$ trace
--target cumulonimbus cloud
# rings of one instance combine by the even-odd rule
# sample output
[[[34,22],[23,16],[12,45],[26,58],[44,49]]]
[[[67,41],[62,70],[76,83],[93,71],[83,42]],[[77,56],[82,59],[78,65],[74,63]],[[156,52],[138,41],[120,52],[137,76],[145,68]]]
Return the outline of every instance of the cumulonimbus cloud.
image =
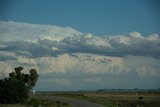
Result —
[[[0,27],[0,38],[1,36],[0,45],[0,51],[7,51],[16,53],[18,55],[22,55],[30,57],[54,56],[65,53],[75,53],[79,52],[84,53],[99,54],[109,56],[116,56],[121,57],[129,55],[135,55],[148,56],[158,58],[160,58],[160,37],[158,34],[154,34],[147,36],[143,36],[139,33],[138,32],[134,32],[124,35],[111,36],[103,37],[99,37],[92,34],[84,34],[75,30],[71,28],[66,28],[48,25],[42,25],[25,23],[13,22],[8,22],[0,21],[1,26]]]
[[[13,66],[17,65],[21,65],[31,67],[35,67],[40,70],[39,73],[49,73],[53,72],[58,73],[64,73],[68,72],[73,73],[98,74],[105,74],[103,73],[112,74],[123,74],[129,72],[135,71],[140,75],[152,74],[153,75],[159,74],[160,68],[157,64],[160,62],[160,34],[154,34],[147,36],[142,36],[139,32],[134,32],[127,34],[123,35],[109,36],[104,37],[96,36],[90,33],[84,34],[72,28],[68,27],[64,28],[55,26],[24,23],[14,22],[10,22],[0,21],[0,61],[4,64]],[[137,60],[141,59],[141,61]]]

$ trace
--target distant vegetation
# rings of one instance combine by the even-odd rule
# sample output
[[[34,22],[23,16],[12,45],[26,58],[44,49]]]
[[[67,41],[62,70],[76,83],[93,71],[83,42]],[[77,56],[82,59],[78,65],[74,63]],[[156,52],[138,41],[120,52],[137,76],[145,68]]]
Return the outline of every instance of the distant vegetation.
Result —
[[[31,69],[29,72],[29,74],[25,74],[21,72],[23,69],[23,67],[18,67],[14,69],[15,71],[11,73],[9,73],[9,77],[7,78],[5,78],[0,80],[0,103],[2,104],[6,104],[21,103],[25,103],[27,100],[28,99],[30,90],[34,87],[38,78],[38,73],[37,75],[36,69]]]
[[[91,90],[80,90],[77,92],[96,92],[100,93],[107,92],[129,92],[133,93],[133,92],[137,93],[142,92],[147,92],[151,93],[160,92],[160,88],[156,89],[140,89],[136,88],[134,89],[105,89]]]

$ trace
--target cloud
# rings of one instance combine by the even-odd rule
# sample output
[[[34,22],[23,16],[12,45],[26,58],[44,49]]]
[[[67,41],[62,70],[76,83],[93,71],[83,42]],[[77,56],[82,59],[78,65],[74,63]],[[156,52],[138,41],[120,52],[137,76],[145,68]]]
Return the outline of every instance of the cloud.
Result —
[[[40,71],[46,72],[44,73],[51,72],[60,72],[58,73],[74,72],[78,73],[80,72],[92,74],[102,73],[115,74],[119,74],[133,70],[136,71],[142,71],[138,74],[144,74],[143,71],[148,72],[150,71],[155,72],[159,71],[159,67],[155,65],[159,64],[160,50],[160,36],[157,34],[147,36],[143,36],[137,32],[133,32],[125,35],[109,36],[105,38],[103,37],[96,36],[92,34],[88,33],[89,34],[84,34],[73,29],[68,27],[66,28],[48,25],[42,25],[25,23],[15,22],[10,22],[0,21],[1,24],[0,29],[1,38],[0,45],[0,61],[7,61],[12,64],[15,63],[20,65],[29,66],[34,66],[41,70]],[[151,63],[146,64],[147,60]],[[153,58],[158,58],[158,62],[156,59]]]
[[[32,58],[20,57],[18,57],[17,60],[19,63],[27,65],[27,64],[31,65],[35,65],[36,63],[34,59]]]
[[[1,35],[0,36],[1,37],[0,41],[10,41],[19,40],[34,41],[38,38],[44,39],[55,40],[60,40],[66,37],[74,35],[81,35],[81,33],[77,31],[76,30],[69,27],[62,27],[47,25],[34,24],[18,22],[8,21],[9,22],[1,21],[0,22],[0,31]]]
[[[35,42],[19,41],[11,41],[0,43],[4,46],[0,48],[1,51],[7,51],[16,53],[18,55],[24,55],[30,57],[35,57],[52,56],[56,56],[60,54],[69,53],[78,53],[76,52],[84,53],[99,54],[107,56],[112,56],[123,57],[129,55],[134,55],[147,56],[156,58],[160,58],[160,40],[158,35],[154,35],[146,37],[140,36],[142,37],[133,36],[133,34],[132,34],[128,36],[119,36],[104,38],[102,38],[95,36],[88,37],[88,35],[82,35],[69,37],[65,38],[60,41],[54,41],[46,39],[42,40],[43,39],[39,39]]]
[[[99,74],[116,75],[127,75],[131,73],[133,73],[137,75],[146,76],[160,76],[160,69],[159,65],[160,61],[159,59],[155,59],[151,57],[137,56],[129,56],[122,58],[124,57],[116,57],[106,56],[95,54],[76,53],[76,54],[71,55],[67,54],[60,55],[56,57],[48,57],[32,58],[22,57],[18,57],[17,60],[7,61],[3,61],[3,62],[8,64],[13,68],[18,65],[26,67],[25,73],[26,72],[32,68],[36,68],[40,74],[59,74],[64,75],[68,74],[75,75],[95,75]]]
[[[69,27],[64,28],[55,26],[47,25],[32,24],[26,23],[14,22],[8,21],[10,22],[0,21],[1,26],[0,27],[0,38],[1,36],[0,45],[0,51],[7,51],[26,56],[31,57],[32,57],[55,56],[60,54],[67,53],[75,53],[79,52],[84,53],[99,54],[109,56],[114,56],[123,57],[129,55],[134,55],[149,56],[157,58],[160,58],[160,35],[156,34],[151,35],[147,36],[143,36],[138,32],[133,32],[125,35],[109,36],[105,38],[106,37],[99,37],[89,33],[88,34],[84,34],[73,29]]]
[[[58,79],[49,84],[62,84],[58,87],[67,87],[73,85],[82,88],[76,85],[76,81],[77,82],[85,86],[91,84],[95,84],[91,82],[94,82],[101,85],[100,87],[106,86],[110,86],[116,83],[116,81],[121,81],[122,84],[130,84],[125,82],[130,80],[128,79],[131,77],[135,78],[140,77],[146,78],[146,77],[159,80],[156,78],[160,76],[160,35],[158,34],[154,34],[146,36],[141,35],[139,32],[133,32],[128,34],[103,37],[97,36],[89,33],[85,34],[75,30],[75,29],[68,27],[61,27],[49,25],[45,25],[25,23],[15,22],[10,22],[0,21],[0,72],[2,74],[6,74],[12,71],[13,68],[17,66],[24,66],[24,71],[28,73],[28,69],[35,68],[39,71],[38,72],[42,77],[46,78],[45,75],[51,76],[51,78],[57,76],[61,76],[62,79]],[[87,84],[70,79],[69,77],[75,77],[83,79],[84,78],[83,82]],[[118,79],[114,81],[110,77],[115,77]],[[108,79],[108,83],[102,83]],[[93,79],[92,76],[96,76]],[[124,80],[123,78],[128,78]],[[39,81],[43,82],[42,80]],[[49,85],[46,86],[49,87]]]
[[[159,35],[155,35],[155,34],[145,37],[141,35],[141,34],[137,32],[132,32],[134,33],[131,33],[127,36],[118,36],[111,38],[110,37],[110,42],[114,47],[116,51],[120,51],[121,52],[125,55],[127,54],[128,56],[128,54],[135,55],[150,56],[155,57],[159,57],[160,50],[159,46],[160,42],[160,37]],[[155,39],[150,39],[152,38],[157,38]]]
[[[8,76],[8,73],[12,72],[13,70],[10,64],[6,63],[7,62],[0,61],[0,79]]]
[[[0,51],[0,61],[12,60],[16,60],[17,58],[15,53],[13,52],[4,51]]]
[[[140,75],[144,76],[146,75],[150,75],[157,76],[155,75],[159,76],[160,74],[160,66],[159,68],[160,60],[158,59],[152,58],[152,57],[136,56],[126,56],[128,57],[124,58],[124,64],[128,69],[130,72],[134,72],[133,71]]]
[[[102,74],[106,73],[111,74],[118,74],[122,73],[123,66],[122,61],[123,63],[122,58],[111,57],[101,56],[99,55],[85,54],[78,53],[73,55],[66,54],[60,55],[56,57],[46,57],[34,58],[18,57],[18,59],[15,63],[17,62],[18,65],[32,66],[37,66],[38,68],[38,72],[42,74],[50,73],[63,74],[69,73],[72,74]],[[117,71],[119,72],[116,72]]]

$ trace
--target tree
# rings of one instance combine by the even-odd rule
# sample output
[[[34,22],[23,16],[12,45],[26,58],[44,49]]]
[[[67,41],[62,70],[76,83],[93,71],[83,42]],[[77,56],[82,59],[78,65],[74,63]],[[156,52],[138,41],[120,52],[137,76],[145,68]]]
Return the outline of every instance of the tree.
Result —
[[[23,67],[18,67],[14,69],[15,71],[16,72],[9,73],[9,77],[4,79],[1,79],[0,82],[0,103],[21,103],[25,102],[28,98],[29,97],[28,94],[29,92],[35,85],[38,78],[38,73],[37,75],[36,69],[31,69],[29,72],[29,74],[25,74],[21,72],[23,69]]]

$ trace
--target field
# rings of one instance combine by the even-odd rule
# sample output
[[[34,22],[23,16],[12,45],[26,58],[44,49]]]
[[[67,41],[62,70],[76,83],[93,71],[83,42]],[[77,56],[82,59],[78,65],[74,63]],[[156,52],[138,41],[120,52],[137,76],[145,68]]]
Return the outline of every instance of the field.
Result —
[[[70,104],[64,102],[53,100],[41,99],[35,98],[31,98],[29,101],[24,104],[8,104],[0,105],[0,107],[71,107]]]
[[[130,93],[124,92],[105,92],[101,93],[93,92],[42,92],[40,93],[36,93],[36,95],[32,96],[31,95],[31,100],[29,101],[24,105],[16,104],[18,105],[0,105],[0,107],[29,107],[40,107],[38,106],[45,107],[160,107],[160,93],[150,92],[141,92],[137,93],[129,92]],[[100,105],[96,105],[96,103],[98,104]],[[75,103],[77,104],[74,104]],[[30,106],[31,105],[33,106]]]
[[[150,93],[144,92],[146,93],[128,93],[122,92],[124,93],[120,92],[121,93],[117,92],[118,93],[114,92],[112,93],[110,92],[106,93],[47,93],[50,95],[54,96],[67,97],[77,99],[83,100],[91,102],[98,103],[104,106],[105,107],[160,107],[160,93]]]

